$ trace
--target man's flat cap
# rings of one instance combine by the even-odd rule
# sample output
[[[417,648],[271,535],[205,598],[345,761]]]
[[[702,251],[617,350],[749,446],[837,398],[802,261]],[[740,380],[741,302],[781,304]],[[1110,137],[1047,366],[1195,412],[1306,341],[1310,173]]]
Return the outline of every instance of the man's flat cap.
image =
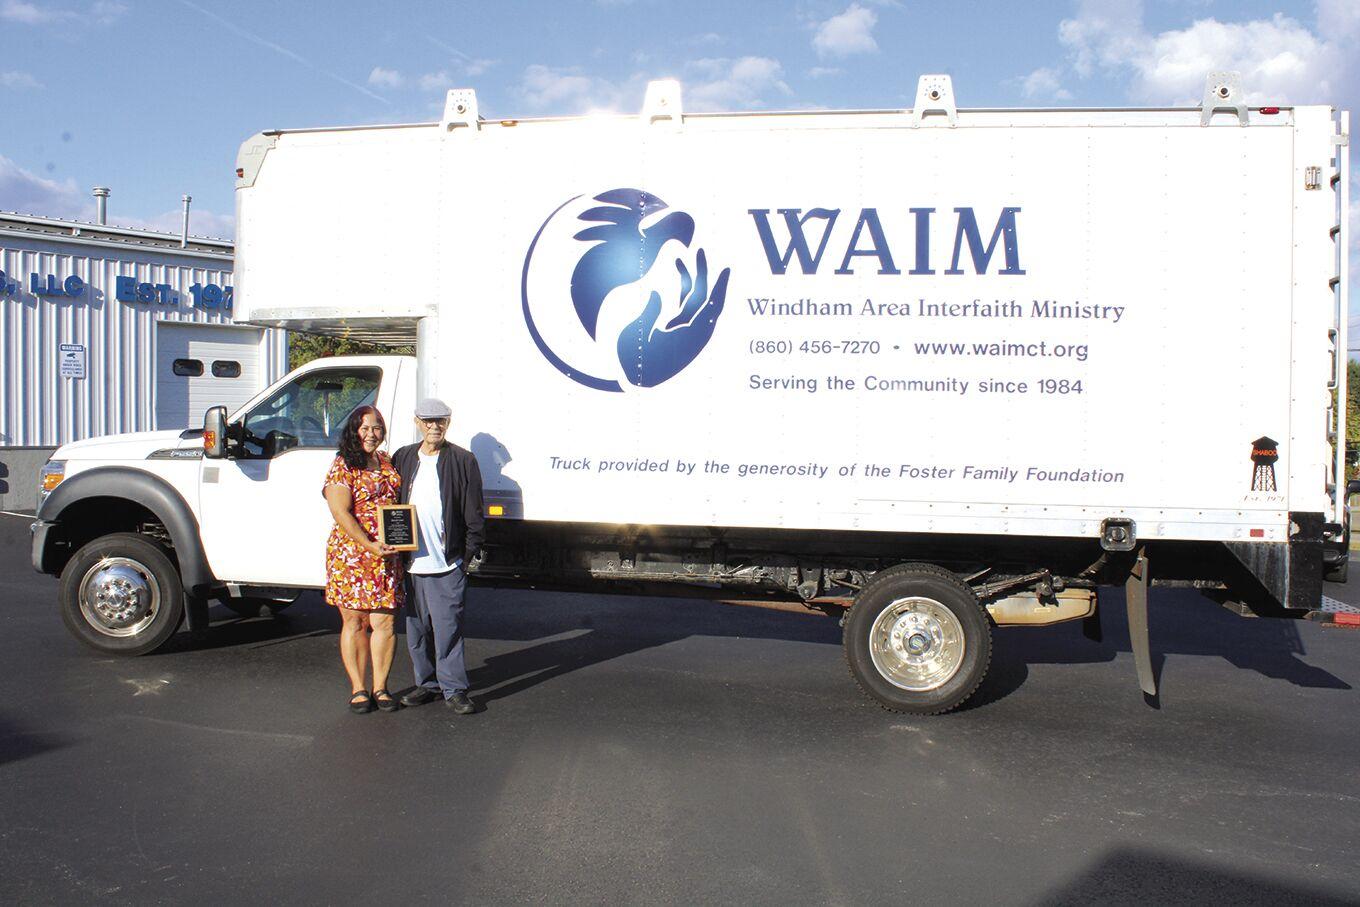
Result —
[[[438,398],[423,398],[417,404],[415,410],[415,417],[425,419],[451,418],[451,410],[448,405]]]

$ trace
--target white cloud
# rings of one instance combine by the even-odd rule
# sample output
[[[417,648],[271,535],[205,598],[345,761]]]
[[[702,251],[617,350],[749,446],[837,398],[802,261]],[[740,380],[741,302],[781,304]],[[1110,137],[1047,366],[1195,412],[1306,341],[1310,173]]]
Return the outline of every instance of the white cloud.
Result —
[[[1353,0],[1318,0],[1317,7],[1318,28],[1320,33],[1328,36],[1332,41],[1360,37],[1360,4]]]
[[[109,25],[124,15],[128,8],[125,4],[116,0],[97,0],[82,12],[71,9],[54,7],[50,4],[37,4],[23,0],[3,0],[0,4],[0,19],[28,25],[40,25],[69,22],[85,24]]]
[[[424,92],[443,91],[459,86],[462,77],[451,74],[449,68],[409,77],[396,70],[375,67],[369,75],[367,81],[369,85],[389,89],[414,88]],[[495,61],[476,60],[458,66],[462,74],[470,77],[480,74]]]
[[[839,68],[835,67],[824,67],[818,66],[808,70],[807,74],[809,78],[816,79],[838,75],[843,71]]]
[[[1059,39],[1072,55],[1074,70],[1083,77],[1091,76],[1097,65],[1111,67],[1135,56],[1146,43],[1146,36],[1143,29],[1141,0],[1078,0],[1076,18],[1063,20],[1059,25]]]
[[[0,72],[0,87],[16,90],[39,89],[43,87],[31,74],[19,71]]]
[[[100,25],[109,25],[126,14],[128,10],[127,5],[116,0],[97,0],[90,8],[90,17]]]
[[[783,79],[782,65],[775,59],[747,56],[738,58],[706,58],[689,61],[683,65],[684,106],[688,110],[698,111],[751,109],[766,106],[772,98],[793,93]],[[519,89],[523,102],[533,110],[557,113],[585,113],[610,111],[635,112],[640,108],[647,80],[673,74],[650,74],[638,72],[617,83],[591,75],[578,67],[557,68],[535,64],[525,68]]]
[[[368,85],[390,88],[400,88],[406,81],[400,72],[383,68],[379,66],[375,66],[370,73],[367,80]]]
[[[470,58],[465,58],[461,60],[464,74],[470,77],[475,77],[483,74],[497,63],[497,61],[488,59]]]
[[[539,64],[532,64],[525,69],[519,89],[520,94],[531,108],[575,113],[593,109],[606,109],[614,107],[618,101],[618,90],[606,80],[584,75],[578,67],[554,68]]]
[[[1059,80],[1059,72],[1054,68],[1042,67],[1035,70],[1028,75],[1018,80],[1023,96],[1028,99],[1043,99],[1068,100],[1072,99],[1072,94],[1062,86]]]
[[[0,154],[0,209],[38,216],[92,222],[95,215],[94,198],[78,188],[73,178],[57,181],[37,176]],[[178,234],[181,228],[182,208],[178,207],[149,218],[118,214],[116,207],[110,214],[109,223],[113,225]],[[191,209],[190,230],[192,235],[233,239],[235,231],[234,214],[217,214],[208,209]]]
[[[206,209],[196,209],[191,206],[189,225],[190,236],[218,238],[235,241],[235,215],[214,213]],[[182,206],[147,218],[119,216],[111,211],[109,218],[110,225],[163,232],[178,235],[182,228],[183,214]]]
[[[86,219],[94,210],[93,200],[84,196],[71,179],[59,182],[41,177],[26,170],[10,159],[0,155],[0,210],[70,219]]]
[[[446,90],[453,87],[451,79],[447,71],[442,70],[437,72],[422,75],[418,81],[418,85],[421,90],[426,92],[433,91]]]
[[[1084,78],[1099,69],[1128,79],[1129,98],[1143,104],[1198,104],[1206,74],[1218,70],[1239,71],[1248,103],[1310,103],[1346,101],[1360,79],[1353,62],[1355,48],[1346,44],[1360,33],[1360,4],[1325,0],[1318,7],[1319,20],[1325,27],[1316,34],[1297,20],[1282,15],[1240,22],[1225,22],[1212,18],[1199,19],[1185,28],[1149,33],[1144,26],[1141,3],[1118,0],[1081,0],[1075,17],[1059,24],[1059,38],[1070,54],[1072,68]]]
[[[690,62],[685,68],[698,79],[686,81],[684,89],[684,102],[687,109],[702,110],[752,108],[764,106],[769,95],[773,93],[788,95],[792,93],[788,85],[782,81],[782,66],[778,61],[763,57],[747,56],[737,59],[703,59]]]
[[[34,4],[20,0],[5,0],[0,5],[0,19],[32,25],[38,25],[70,17],[70,13],[40,7]]]
[[[817,27],[812,43],[819,56],[826,57],[830,56],[841,57],[864,53],[873,53],[879,49],[872,32],[877,20],[877,13],[854,2],[844,12],[823,22]]]
[[[1166,100],[1198,102],[1202,94],[1205,74],[1211,70],[1241,71],[1246,98],[1253,103],[1311,103],[1336,94],[1335,78],[1344,70],[1346,62],[1337,47],[1317,37],[1299,23],[1277,14],[1273,19],[1226,24],[1212,19],[1197,21],[1184,30],[1164,32],[1153,37],[1149,54],[1131,60],[1137,74],[1133,87],[1136,98],[1151,103]]]

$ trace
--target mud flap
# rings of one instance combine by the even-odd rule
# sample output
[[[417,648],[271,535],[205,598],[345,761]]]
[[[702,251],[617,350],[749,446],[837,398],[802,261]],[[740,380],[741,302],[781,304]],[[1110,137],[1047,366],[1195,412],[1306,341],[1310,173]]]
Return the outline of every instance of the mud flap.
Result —
[[[210,620],[208,599],[199,595],[185,594],[185,609],[186,619],[191,638],[196,642],[201,642],[207,637]]]
[[[1148,617],[1149,568],[1145,549],[1140,549],[1125,583],[1125,592],[1131,650],[1134,658],[1140,687],[1151,705],[1156,705],[1157,685],[1151,659]]]

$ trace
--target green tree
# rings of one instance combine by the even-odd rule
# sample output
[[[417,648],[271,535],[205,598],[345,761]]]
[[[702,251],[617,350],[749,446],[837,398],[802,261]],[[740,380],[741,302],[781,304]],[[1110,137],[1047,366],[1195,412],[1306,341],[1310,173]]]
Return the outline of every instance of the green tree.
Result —
[[[1360,361],[1350,359],[1348,363],[1345,442],[1347,451],[1348,478],[1355,478],[1359,475],[1354,459],[1360,451]]]
[[[390,355],[395,354],[414,355],[415,345],[389,345],[331,336],[290,331],[288,336],[289,346],[289,370],[319,358],[346,355]]]

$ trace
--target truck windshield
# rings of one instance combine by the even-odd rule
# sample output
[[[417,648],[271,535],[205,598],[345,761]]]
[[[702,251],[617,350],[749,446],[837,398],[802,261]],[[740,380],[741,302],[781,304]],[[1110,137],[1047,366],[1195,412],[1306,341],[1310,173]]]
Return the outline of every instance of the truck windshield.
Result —
[[[355,408],[375,401],[382,374],[379,367],[338,367],[307,372],[284,385],[254,407],[243,419],[243,448],[248,458],[271,458],[287,450],[299,447],[335,448],[346,419]]]

